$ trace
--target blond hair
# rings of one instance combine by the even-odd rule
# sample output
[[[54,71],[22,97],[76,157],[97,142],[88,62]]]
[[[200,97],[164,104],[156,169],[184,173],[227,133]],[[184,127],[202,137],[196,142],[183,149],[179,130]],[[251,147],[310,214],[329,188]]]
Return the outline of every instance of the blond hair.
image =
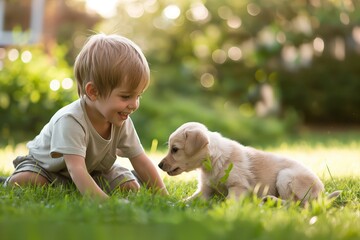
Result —
[[[140,86],[146,89],[150,81],[150,73],[148,63],[140,48],[132,41],[124,37],[117,35],[96,34],[88,38],[86,43],[78,55],[74,65],[74,73],[77,81],[78,89],[78,94],[81,98],[85,93],[85,87],[88,82],[92,82],[95,86],[100,97],[105,97],[109,96],[112,90],[120,86],[122,86],[130,90],[135,89]]]

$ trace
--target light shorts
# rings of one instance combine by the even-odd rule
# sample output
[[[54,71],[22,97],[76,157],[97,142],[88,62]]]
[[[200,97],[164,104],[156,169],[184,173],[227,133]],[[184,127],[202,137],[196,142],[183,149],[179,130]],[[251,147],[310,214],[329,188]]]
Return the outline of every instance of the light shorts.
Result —
[[[133,174],[137,174],[115,163],[107,172],[94,171],[90,174],[94,180],[101,189],[107,193],[110,193],[117,189],[120,185],[126,182],[135,180],[140,183],[139,179]],[[65,176],[55,172],[51,172],[45,169],[38,164],[32,155],[25,156],[20,156],[16,158],[13,162],[15,169],[11,176],[8,177],[3,185],[6,186],[9,180],[14,174],[27,171],[36,173],[44,177],[53,185],[59,185],[72,183],[72,179]]]

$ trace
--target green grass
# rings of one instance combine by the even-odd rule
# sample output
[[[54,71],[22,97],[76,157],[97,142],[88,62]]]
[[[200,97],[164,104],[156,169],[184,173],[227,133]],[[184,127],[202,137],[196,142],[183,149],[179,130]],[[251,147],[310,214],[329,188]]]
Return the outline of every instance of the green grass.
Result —
[[[276,147],[270,146],[265,149],[293,157],[311,167],[323,179],[327,193],[337,190],[343,190],[341,196],[331,203],[323,199],[311,202],[309,206],[302,208],[295,204],[280,206],[269,203],[261,206],[260,200],[254,197],[247,197],[237,202],[214,199],[209,202],[198,200],[188,204],[181,201],[196,190],[196,181],[193,174],[183,174],[178,177],[170,177],[162,175],[170,193],[168,197],[154,195],[143,188],[138,194],[114,193],[108,201],[101,203],[81,197],[77,190],[72,186],[33,188],[0,188],[0,240],[15,239],[98,239],[154,239],[159,240],[204,239],[302,239],[326,240],[337,239],[360,239],[360,158],[360,134],[356,134],[338,135],[304,138],[300,141],[289,142]],[[9,174],[9,162],[4,161],[25,150],[22,146],[13,153],[9,148],[0,151],[0,173]],[[156,161],[165,154],[159,153],[152,156]],[[120,200],[128,198],[128,202]]]
[[[138,193],[125,194],[118,192],[112,195],[110,200],[102,203],[82,198],[72,186],[61,187],[25,188],[0,188],[0,239],[48,239],[50,235],[52,239],[111,239],[115,238],[132,239],[277,239],[283,238],[288,239],[360,239],[360,234],[360,178],[349,178],[326,180],[326,191],[330,192],[336,189],[343,189],[342,195],[332,203],[322,200],[312,202],[310,206],[302,208],[295,204],[284,206],[277,206],[273,204],[261,205],[260,200],[254,197],[248,197],[237,202],[214,199],[209,202],[198,200],[188,204],[180,200],[195,191],[196,185],[196,180],[183,181],[164,179],[172,196],[166,197],[154,195],[146,190],[142,190]],[[129,202],[122,201],[125,197]]]

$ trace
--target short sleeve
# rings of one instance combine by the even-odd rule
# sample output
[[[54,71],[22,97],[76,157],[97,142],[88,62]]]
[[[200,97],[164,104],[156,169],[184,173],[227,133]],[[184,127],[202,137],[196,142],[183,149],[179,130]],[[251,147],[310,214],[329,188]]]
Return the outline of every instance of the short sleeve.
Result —
[[[86,134],[84,126],[83,126],[71,116],[65,115],[57,120],[53,126],[52,132],[51,141],[50,153],[52,157],[59,157],[65,154],[70,154],[79,155],[85,158],[86,152]]]

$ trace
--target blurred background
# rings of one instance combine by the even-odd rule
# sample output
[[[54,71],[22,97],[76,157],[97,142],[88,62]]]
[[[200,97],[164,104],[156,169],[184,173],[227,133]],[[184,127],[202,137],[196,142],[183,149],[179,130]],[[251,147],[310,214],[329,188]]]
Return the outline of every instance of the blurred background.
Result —
[[[306,129],[331,131],[360,128],[360,0],[206,0],[46,0],[0,0],[0,146],[14,145],[33,139],[59,108],[77,99],[76,82],[73,73],[73,62],[87,37],[98,32],[121,34],[135,41],[143,50],[150,64],[152,83],[143,96],[140,108],[132,117],[145,149],[165,148],[170,133],[185,121],[201,121],[211,129],[245,144],[257,145],[280,142],[287,137],[299,134]]]

